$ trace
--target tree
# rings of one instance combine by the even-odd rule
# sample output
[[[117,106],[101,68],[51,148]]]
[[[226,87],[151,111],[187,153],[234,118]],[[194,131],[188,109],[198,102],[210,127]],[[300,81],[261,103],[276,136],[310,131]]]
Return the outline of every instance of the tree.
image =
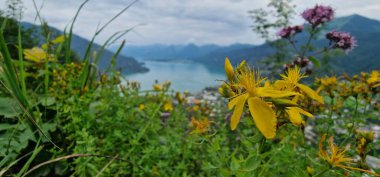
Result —
[[[7,17],[1,10],[0,13],[0,24],[3,24],[6,19],[6,25],[4,31],[4,37],[10,52],[12,58],[16,59],[17,57],[18,59],[18,31],[20,27],[20,29],[22,42],[21,43],[23,48],[31,48],[37,45],[38,43],[38,36],[36,33],[34,28],[30,28],[26,29],[26,28],[22,26],[22,23],[13,18]]]
[[[261,38],[265,39],[266,43],[275,49],[276,52],[272,55],[270,55],[260,61],[265,64],[265,69],[269,70],[272,75],[278,72],[282,67],[285,62],[284,58],[289,58],[291,54],[287,48],[288,44],[284,41],[277,39],[275,35],[273,35],[274,31],[289,26],[291,18],[295,13],[294,9],[295,5],[290,4],[292,0],[271,0],[267,7],[269,8],[265,10],[261,8],[249,11],[250,16],[253,22],[252,29],[255,33],[259,34]]]

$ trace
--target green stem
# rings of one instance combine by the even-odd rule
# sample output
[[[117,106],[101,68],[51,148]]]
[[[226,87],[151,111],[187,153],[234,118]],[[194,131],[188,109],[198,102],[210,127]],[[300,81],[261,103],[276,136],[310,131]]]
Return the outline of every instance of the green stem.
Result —
[[[292,46],[295,52],[295,53],[299,54],[299,52],[296,46],[294,41],[292,39],[288,39],[289,42]]]
[[[19,70],[20,68],[20,82],[22,90],[22,94],[26,96],[26,88],[25,79],[26,79],[24,63],[23,58],[23,53],[21,34],[21,25],[19,22],[18,31],[18,55],[20,63]]]
[[[328,123],[327,132],[326,130],[327,137],[328,137],[331,125],[331,122],[334,122],[332,121],[333,109],[334,99],[335,98],[331,97],[330,107],[329,116]]]
[[[355,108],[354,115],[353,115],[351,120],[352,124],[351,128],[348,133],[348,136],[343,140],[343,144],[345,144],[348,139],[352,136],[353,131],[354,131],[357,118],[358,108],[359,103],[358,101],[358,97],[355,97]]]
[[[303,51],[301,56],[299,57],[304,58],[310,46],[311,40],[314,36],[316,33],[315,32],[315,28],[312,28],[311,33],[310,31],[310,35],[307,42],[305,46],[305,49]]]

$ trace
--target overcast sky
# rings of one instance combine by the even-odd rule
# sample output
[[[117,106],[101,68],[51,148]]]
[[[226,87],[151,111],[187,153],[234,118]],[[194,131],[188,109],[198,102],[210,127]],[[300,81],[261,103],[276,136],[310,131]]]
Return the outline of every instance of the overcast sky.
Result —
[[[97,42],[102,42],[113,33],[117,31],[137,26],[133,32],[128,34],[125,38],[129,44],[142,45],[159,43],[166,44],[186,44],[186,43],[227,45],[235,43],[244,43],[257,44],[263,42],[250,30],[251,21],[247,12],[250,10],[265,7],[270,0],[140,0],[110,25],[104,33],[98,37]],[[105,23],[122,9],[133,1],[131,0],[90,0],[85,6],[80,14],[74,29],[75,33],[86,38],[91,38],[99,24],[101,25]],[[380,20],[380,0],[293,0],[293,4],[297,6],[296,11],[298,15],[306,8],[314,6],[317,3],[327,5],[331,5],[336,11],[336,16],[343,16],[356,13],[371,18]],[[52,26],[62,29],[67,25],[74,16],[77,9],[84,0],[45,0],[41,14],[44,19]],[[23,20],[34,23],[39,23],[34,21],[36,13],[32,0],[23,0],[25,10]],[[303,23],[302,18],[294,18],[293,24]],[[35,0],[38,6],[42,4],[43,0]],[[3,3],[7,0],[0,0]]]

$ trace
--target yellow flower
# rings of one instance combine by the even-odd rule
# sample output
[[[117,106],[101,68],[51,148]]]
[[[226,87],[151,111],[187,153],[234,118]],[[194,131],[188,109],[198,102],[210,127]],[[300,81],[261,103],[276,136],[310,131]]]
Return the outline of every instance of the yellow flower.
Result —
[[[323,148],[323,143],[326,139],[326,134],[324,134],[321,139],[319,143],[319,148],[320,156],[325,160],[331,165],[335,167],[345,168],[346,166],[343,164],[341,163],[349,163],[353,160],[350,158],[345,156],[345,151],[346,153],[347,149],[343,149],[343,150],[338,147],[334,145],[333,141],[333,137],[330,137],[328,142],[330,153],[326,152],[328,151]]]
[[[313,168],[308,166],[307,169],[308,174],[313,174],[314,173],[314,169]]]
[[[43,60],[47,58],[47,53],[42,49],[38,47],[34,47],[31,49],[25,49],[24,51],[25,59],[36,62],[36,63],[40,63],[44,61]]]
[[[370,87],[374,88],[375,87],[379,87],[380,85],[380,72],[376,70],[375,70],[371,72],[369,78],[368,77],[367,82],[370,86]]]
[[[298,95],[297,93],[288,91],[282,91],[276,90],[266,87],[260,87],[261,83],[266,79],[261,79],[259,73],[255,73],[253,69],[252,70],[247,66],[244,72],[237,73],[236,80],[236,87],[241,89],[242,93],[229,101],[228,105],[229,109],[235,108],[234,109],[230,122],[231,129],[235,130],[240,120],[246,102],[248,102],[249,110],[257,127],[262,134],[268,139],[274,138],[276,133],[276,127],[277,121],[275,112],[269,104],[262,99],[266,97],[271,98],[279,98],[291,96]]]
[[[51,41],[54,45],[55,44],[61,43],[65,41],[65,36],[63,35],[61,35],[55,38],[55,39]]]
[[[144,104],[140,104],[139,106],[139,110],[141,110],[141,111],[145,109],[145,105]]]
[[[194,111],[198,111],[200,107],[198,106],[200,105],[197,105],[193,106],[192,110]]]
[[[187,100],[186,99],[180,92],[176,92],[175,98],[176,98],[179,104],[183,104],[186,103]]]
[[[366,85],[365,84],[360,82],[361,83],[359,83],[355,81],[352,82],[353,89],[353,93],[355,94],[368,93],[368,89]]]
[[[352,160],[352,158],[346,156],[345,153],[347,150],[347,148],[342,150],[338,146],[334,145],[333,141],[333,137],[330,137],[328,142],[329,148],[329,152],[323,148],[323,143],[326,139],[326,134],[324,134],[321,139],[319,143],[319,148],[320,156],[331,165],[335,167],[341,168],[347,170],[354,170],[363,172],[376,176],[380,176],[380,175],[370,171],[358,168],[345,165],[343,164],[345,163],[350,164]]]
[[[289,68],[285,75],[283,74],[281,74],[281,76],[283,80],[276,81],[274,87],[283,90],[295,91],[298,89],[303,92],[309,97],[323,104],[324,102],[322,97],[316,92],[309,87],[303,84],[300,84],[299,82],[301,78],[308,77],[303,74],[300,73],[300,68],[297,67],[297,66],[293,68]]]
[[[221,86],[218,88],[218,92],[224,97],[229,98],[235,95],[235,94],[232,90],[230,86],[227,84],[225,83],[227,82],[223,82]]]
[[[225,61],[225,69],[226,75],[229,80],[229,81],[233,81],[234,77],[234,71],[233,67],[230,62],[228,58],[226,58]]]
[[[304,124],[304,120],[302,119],[301,114],[302,114],[308,117],[313,118],[313,115],[306,111],[298,107],[286,107],[286,110],[285,110],[289,117],[289,120],[295,125],[300,125]]]
[[[202,120],[198,120],[193,117],[192,118],[191,123],[194,128],[195,126],[195,129],[190,133],[204,133],[208,131],[210,127],[211,123],[213,123],[213,121],[210,121],[206,118]]]
[[[52,44],[58,44],[64,42],[65,38],[64,34],[63,36],[62,34],[61,36],[59,36],[53,40],[49,41],[49,42],[44,44],[40,47],[43,47],[41,48],[47,50],[49,45]]]
[[[157,91],[161,91],[162,90],[162,86],[159,84],[154,84],[153,87],[154,90]]]
[[[169,112],[173,111],[174,107],[173,109],[173,105],[171,101],[170,100],[166,100],[164,103],[163,107],[163,111],[168,111]]]
[[[332,96],[334,91],[336,90],[336,88],[338,80],[335,76],[331,76],[333,77],[328,77],[320,78],[316,79],[318,80],[320,85],[318,89],[317,90],[318,93],[323,90],[330,94],[330,96]]]

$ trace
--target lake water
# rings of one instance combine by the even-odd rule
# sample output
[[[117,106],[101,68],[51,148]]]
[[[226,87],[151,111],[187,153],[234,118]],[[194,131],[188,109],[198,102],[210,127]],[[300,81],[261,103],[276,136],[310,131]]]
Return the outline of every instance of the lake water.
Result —
[[[128,75],[125,76],[127,80],[134,81],[139,81],[141,84],[141,90],[151,90],[153,85],[156,80],[160,83],[167,81],[171,81],[171,88],[177,91],[188,91],[194,93],[200,91],[204,88],[208,86],[216,86],[221,84],[221,82],[216,80],[224,80],[225,76],[223,70],[224,68],[211,69],[200,63],[188,62],[164,61],[165,62],[157,61],[144,61],[146,67],[150,69],[150,71],[146,73],[140,73]]]

